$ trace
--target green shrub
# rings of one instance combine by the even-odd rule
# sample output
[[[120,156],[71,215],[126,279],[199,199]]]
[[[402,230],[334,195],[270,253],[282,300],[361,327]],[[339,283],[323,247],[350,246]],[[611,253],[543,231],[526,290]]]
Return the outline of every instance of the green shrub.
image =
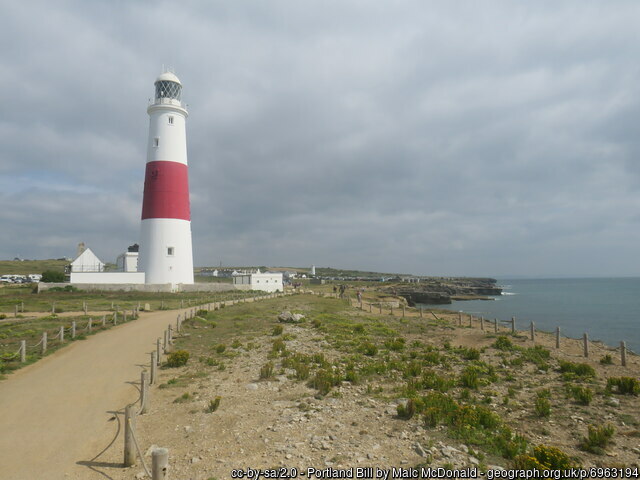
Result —
[[[319,319],[316,319],[312,320],[311,324],[314,328],[318,328],[321,327],[322,323]]]
[[[521,455],[515,458],[514,463],[514,468],[521,470],[529,470],[531,469],[540,471],[549,469],[558,470],[568,469],[574,467],[575,465],[568,455],[558,448],[544,445],[538,445],[533,450],[533,456],[525,455]]]
[[[284,329],[282,325],[276,325],[273,329],[271,333],[272,336],[278,336],[282,334],[284,330]]]
[[[242,343],[237,339],[236,339],[232,342],[231,346],[232,348],[237,349],[241,347],[242,345]]]
[[[196,316],[204,318],[209,314],[209,311],[202,309],[198,310],[197,309]]]
[[[607,380],[606,390],[612,393],[615,386],[615,393],[626,395],[638,395],[640,392],[640,383],[637,379],[630,377],[612,377]]]
[[[63,272],[51,270],[46,270],[42,274],[41,282],[50,283],[60,283],[65,281],[65,275]]]
[[[514,350],[514,345],[510,339],[508,337],[504,336],[499,336],[494,343],[493,346],[496,349],[504,351],[509,351]]]
[[[596,375],[595,370],[590,365],[583,363],[575,363],[567,361],[560,361],[559,364],[561,373],[573,375],[580,377],[595,377]]]
[[[220,396],[216,396],[214,400],[209,400],[209,402],[205,410],[206,413],[211,413],[215,412],[218,408],[220,404],[221,398]]]
[[[286,350],[286,345],[283,339],[278,338],[272,342],[272,350],[271,350],[274,355],[282,354],[287,351]]]
[[[551,410],[551,405],[547,395],[538,392],[534,404],[535,409],[535,413],[540,417],[549,417]]]
[[[363,333],[365,332],[365,328],[363,324],[356,324],[353,329],[353,332],[356,333]]]
[[[392,351],[400,351],[404,350],[405,346],[405,339],[400,337],[399,337],[392,340],[387,340],[384,344],[385,348]]]
[[[466,360],[479,360],[480,356],[480,352],[478,349],[474,348],[468,348],[464,347],[459,349],[459,352],[462,358]]]
[[[598,427],[589,424],[587,437],[583,437],[583,438],[579,445],[580,448],[585,451],[597,454],[604,454],[604,448],[610,443],[611,439],[615,432],[614,427],[610,425],[598,426]]]
[[[183,366],[187,364],[190,355],[188,351],[184,350],[179,350],[170,353],[167,358],[166,365],[167,367],[174,368]]]
[[[0,314],[0,319],[6,319],[7,317],[7,315],[5,314]]]
[[[333,374],[333,372],[327,369],[322,369],[317,371],[313,378],[309,381],[309,386],[318,390],[321,395],[326,395],[330,391],[332,387],[339,384],[341,380],[339,376]]]
[[[215,347],[215,351],[219,354],[220,354],[224,353],[226,349],[226,345],[224,344],[219,344]]]
[[[601,365],[611,365],[613,364],[613,360],[611,355],[609,354],[605,354],[599,361]]]
[[[274,366],[273,362],[268,362],[262,366],[260,370],[260,377],[261,379],[265,379],[273,377]]]
[[[582,405],[589,405],[593,398],[593,394],[592,390],[587,387],[577,386],[578,385],[573,385],[568,387],[570,396],[578,403]]]
[[[368,356],[374,356],[378,353],[378,349],[376,345],[370,342],[364,342],[359,346],[359,351],[363,353]]]

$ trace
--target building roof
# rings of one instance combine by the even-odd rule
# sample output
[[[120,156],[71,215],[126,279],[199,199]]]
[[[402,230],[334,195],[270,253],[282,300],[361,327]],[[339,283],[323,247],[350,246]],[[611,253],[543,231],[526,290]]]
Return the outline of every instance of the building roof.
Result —
[[[180,85],[182,85],[179,79],[174,73],[170,72],[165,72],[158,76],[158,77],[154,83],[161,81],[169,81],[177,83]]]

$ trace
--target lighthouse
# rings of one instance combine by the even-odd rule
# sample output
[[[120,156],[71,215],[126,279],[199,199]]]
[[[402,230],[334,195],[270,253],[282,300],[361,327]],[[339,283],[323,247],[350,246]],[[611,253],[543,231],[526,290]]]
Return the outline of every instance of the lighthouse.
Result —
[[[182,91],[182,84],[176,75],[170,72],[164,72],[155,80],[155,95],[147,110],[150,118],[141,224],[141,232],[139,254],[139,271],[145,272],[145,284],[194,284],[186,139],[186,120],[188,113],[181,99]]]

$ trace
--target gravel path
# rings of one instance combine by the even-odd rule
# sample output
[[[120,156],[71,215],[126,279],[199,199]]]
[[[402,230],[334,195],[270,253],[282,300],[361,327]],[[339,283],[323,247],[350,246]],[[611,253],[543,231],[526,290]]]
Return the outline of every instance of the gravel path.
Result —
[[[85,341],[77,341],[47,357],[16,372],[0,383],[0,477],[6,480],[59,479],[110,479],[100,468],[116,466],[122,462],[121,436],[111,447],[101,454],[118,433],[122,417],[115,418],[113,411],[122,411],[125,406],[138,398],[138,386],[142,365],[147,366],[150,360],[149,353],[154,350],[156,338],[161,337],[168,324],[175,324],[177,310],[143,314],[136,320],[90,337]]]

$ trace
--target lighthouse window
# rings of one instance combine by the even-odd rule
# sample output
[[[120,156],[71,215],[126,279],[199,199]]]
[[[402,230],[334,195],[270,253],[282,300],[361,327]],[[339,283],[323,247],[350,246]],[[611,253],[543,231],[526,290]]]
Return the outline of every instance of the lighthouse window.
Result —
[[[171,125],[175,124],[174,123],[174,118],[173,116],[169,116],[168,119],[168,123]]]
[[[174,256],[174,247],[168,247],[167,250],[167,255],[170,256]]]
[[[157,138],[154,138],[154,147],[158,147],[159,145],[159,137],[155,137]]]

